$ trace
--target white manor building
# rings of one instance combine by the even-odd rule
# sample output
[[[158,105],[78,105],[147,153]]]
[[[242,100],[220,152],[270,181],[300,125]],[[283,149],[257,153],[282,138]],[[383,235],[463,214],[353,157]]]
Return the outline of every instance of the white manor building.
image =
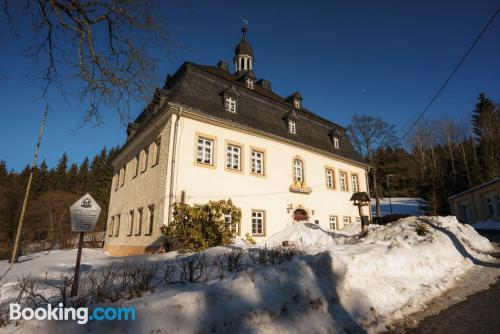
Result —
[[[243,28],[243,36],[236,48],[234,58],[235,72],[230,72],[227,64],[221,60],[215,67],[185,62],[173,76],[168,76],[164,88],[156,90],[153,100],[127,129],[128,138],[113,162],[114,171],[105,244],[105,250],[114,255],[127,255],[144,253],[157,247],[161,241],[160,227],[171,219],[171,203],[183,201],[191,205],[200,205],[212,200],[231,199],[242,212],[241,224],[235,227],[238,235],[249,234],[258,241],[281,230],[298,220],[307,220],[326,228],[339,229],[360,219],[358,210],[350,200],[353,192],[368,191],[367,176],[368,166],[352,147],[342,127],[304,108],[301,95],[297,92],[283,98],[272,91],[270,82],[264,79],[257,80],[253,71],[254,63],[253,51],[247,40]],[[370,215],[368,206],[363,214]]]

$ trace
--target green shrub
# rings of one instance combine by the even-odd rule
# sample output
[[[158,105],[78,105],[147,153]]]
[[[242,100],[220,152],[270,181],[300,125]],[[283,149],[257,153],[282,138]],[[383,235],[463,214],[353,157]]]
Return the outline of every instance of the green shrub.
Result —
[[[238,227],[241,219],[241,212],[233,204],[231,200],[221,200],[219,201],[211,201],[200,207],[192,207],[184,203],[174,203],[173,210],[173,221],[167,226],[161,228],[162,233],[178,248],[194,251],[200,251],[211,247],[230,244],[234,235],[231,229],[231,225]]]

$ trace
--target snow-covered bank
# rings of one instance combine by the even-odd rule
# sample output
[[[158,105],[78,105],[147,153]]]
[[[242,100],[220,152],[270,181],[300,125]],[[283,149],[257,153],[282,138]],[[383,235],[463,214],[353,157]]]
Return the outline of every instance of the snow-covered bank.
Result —
[[[478,263],[492,260],[481,253],[493,249],[488,241],[476,233],[471,226],[460,224],[454,217],[420,218],[411,217],[385,226],[371,226],[367,235],[363,238],[335,233],[310,224],[297,224],[267,239],[267,244],[275,244],[285,240],[299,241],[307,253],[279,265],[250,267],[232,275],[203,284],[168,285],[142,297],[116,303],[120,305],[136,307],[137,320],[116,322],[101,321],[79,326],[73,322],[25,321],[18,327],[2,328],[0,332],[32,333],[59,333],[116,332],[139,333],[147,332],[186,333],[204,332],[225,333],[255,332],[262,333],[322,333],[379,331],[396,319],[420,309],[425,303],[452,286],[457,278]],[[43,273],[54,268],[55,258],[47,262],[42,255],[30,261],[34,270]],[[141,257],[145,261],[155,261],[172,255]],[[97,263],[114,260],[103,255],[95,256]],[[16,264],[9,276],[14,278],[17,270]],[[93,266],[93,260],[84,257],[84,262]],[[426,225],[429,232],[416,233]],[[0,271],[6,267],[6,263],[0,262]],[[69,256],[64,252],[60,252],[61,258]],[[73,256],[69,265],[73,265]]]

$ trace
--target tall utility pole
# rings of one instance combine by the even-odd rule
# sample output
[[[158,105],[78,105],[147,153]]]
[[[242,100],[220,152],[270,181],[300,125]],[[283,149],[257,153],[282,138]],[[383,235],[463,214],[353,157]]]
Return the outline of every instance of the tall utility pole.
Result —
[[[40,145],[46,121],[48,110],[48,105],[46,105],[42,121],[32,162],[31,169],[26,190],[18,223],[16,237],[12,253],[11,259],[10,263],[16,263],[17,261],[20,244],[20,238],[21,240],[23,222],[27,204],[27,201],[29,196],[34,169],[36,165],[37,158]]]

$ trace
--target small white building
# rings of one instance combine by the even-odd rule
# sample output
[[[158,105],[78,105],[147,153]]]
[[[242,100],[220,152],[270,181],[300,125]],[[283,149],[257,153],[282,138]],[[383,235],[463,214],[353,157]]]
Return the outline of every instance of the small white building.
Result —
[[[298,220],[307,220],[327,228],[338,229],[359,219],[358,209],[349,200],[353,192],[368,191],[367,178],[367,165],[355,150],[344,133],[344,128],[315,114],[303,106],[302,96],[296,92],[285,98],[272,91],[270,82],[263,79],[255,80],[253,51],[246,39],[244,29],[242,38],[235,50],[234,63],[236,71],[230,72],[227,64],[222,61],[213,67],[185,62],[173,76],[168,76],[164,88],[156,90],[153,100],[127,129],[128,138],[113,162],[114,171],[105,244],[105,250],[114,255],[139,254],[155,248],[161,241],[160,227],[171,220],[171,204],[178,200],[193,205],[202,204],[211,200],[230,199],[241,209],[242,217],[240,226],[235,226],[236,233],[242,236],[249,234],[257,241],[279,231]],[[370,215],[369,208],[365,207],[365,215]]]

